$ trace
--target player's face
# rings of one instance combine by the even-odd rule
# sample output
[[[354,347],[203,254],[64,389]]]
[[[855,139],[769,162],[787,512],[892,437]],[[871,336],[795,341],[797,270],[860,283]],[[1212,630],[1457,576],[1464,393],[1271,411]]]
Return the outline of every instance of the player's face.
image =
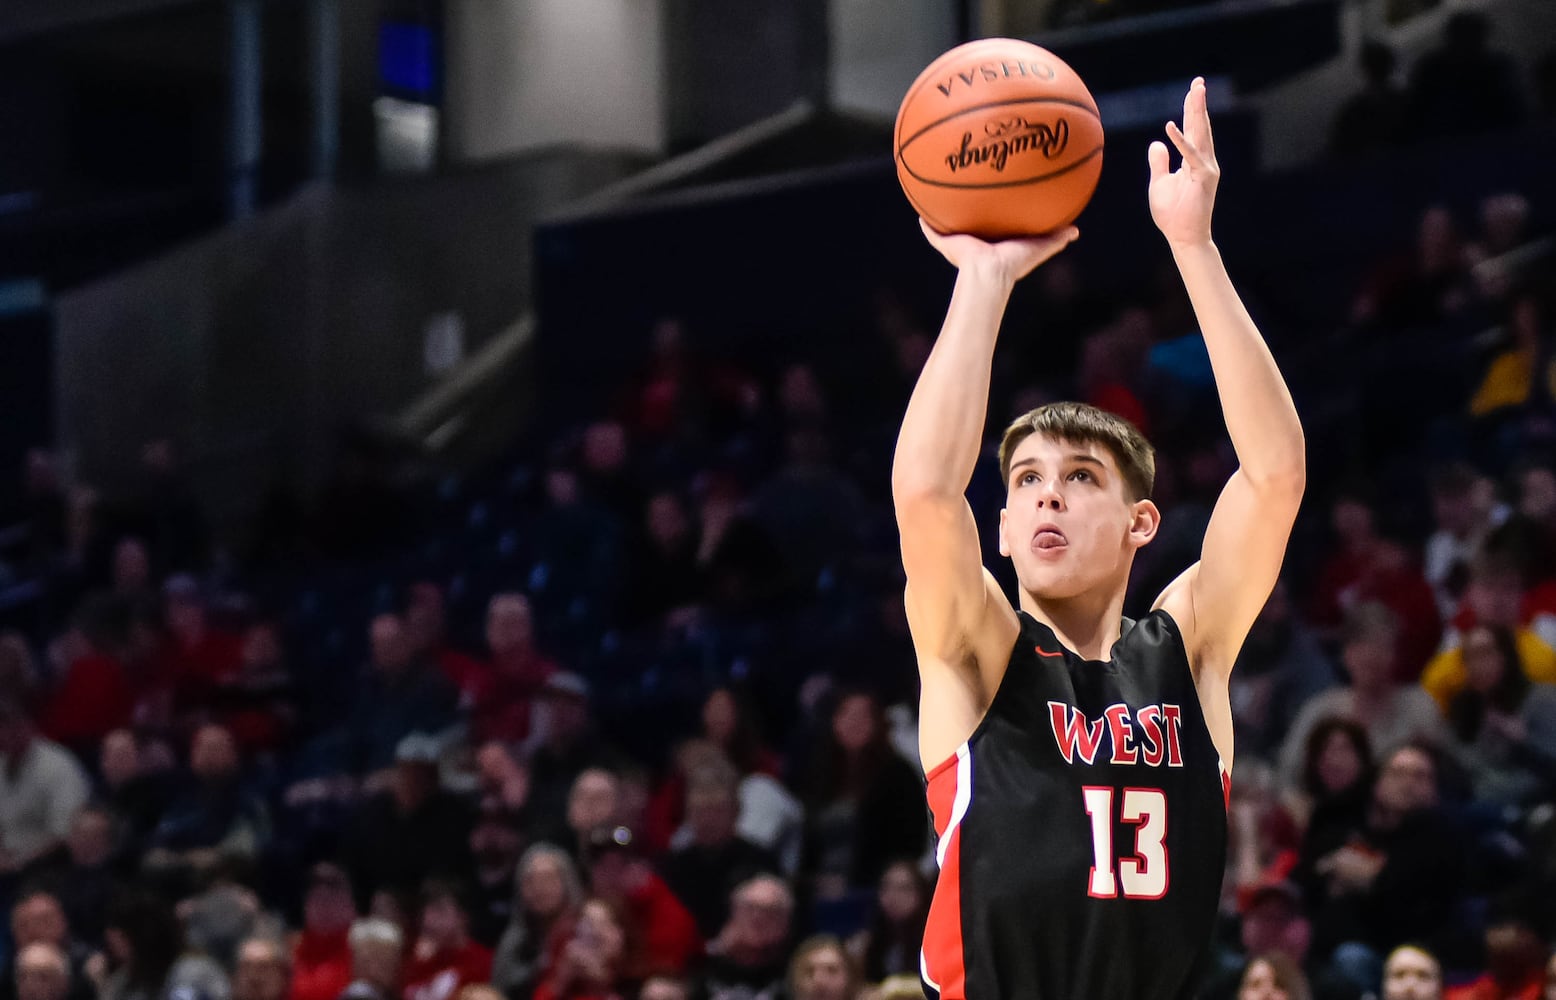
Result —
[[[1079,444],[1033,435],[1023,440],[1012,455],[1006,502],[1000,521],[1000,552],[1012,559],[1022,589],[1038,599],[1068,599],[1126,581],[1134,552],[1153,538],[1161,515],[1149,500],[1132,501],[1116,461],[1107,448],[1094,444]]]
[[[1408,947],[1397,950],[1389,957],[1385,966],[1383,980],[1383,1000],[1442,1000],[1442,984],[1439,966],[1435,959],[1420,950]]]

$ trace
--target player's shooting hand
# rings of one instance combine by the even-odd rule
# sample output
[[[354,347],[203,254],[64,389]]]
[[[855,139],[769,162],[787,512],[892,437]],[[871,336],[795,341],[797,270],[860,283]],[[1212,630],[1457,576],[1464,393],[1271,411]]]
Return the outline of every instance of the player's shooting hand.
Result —
[[[1182,157],[1178,170],[1170,170],[1169,151],[1162,141],[1151,142],[1148,152],[1150,175],[1148,198],[1152,219],[1173,247],[1207,244],[1211,237],[1211,216],[1220,173],[1214,150],[1204,80],[1196,77],[1185,99],[1182,128],[1172,122],[1166,124],[1167,135]]]
[[[1062,250],[1078,237],[1078,229],[1072,226],[1051,234],[1037,237],[1013,239],[991,242],[967,234],[941,234],[921,219],[921,227],[929,243],[960,271],[975,271],[1006,284],[1013,284]]]

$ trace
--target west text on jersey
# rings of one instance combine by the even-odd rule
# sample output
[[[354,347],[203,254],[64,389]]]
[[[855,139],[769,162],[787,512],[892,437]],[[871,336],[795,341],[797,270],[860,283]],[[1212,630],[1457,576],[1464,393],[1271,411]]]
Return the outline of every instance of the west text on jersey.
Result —
[[[1134,710],[1124,704],[1114,704],[1093,720],[1074,706],[1058,701],[1049,701],[1050,721],[1059,752],[1067,763],[1096,764],[1105,741],[1108,747],[1108,754],[1099,758],[1111,764],[1183,767],[1180,737],[1182,710],[1177,704],[1147,705]]]

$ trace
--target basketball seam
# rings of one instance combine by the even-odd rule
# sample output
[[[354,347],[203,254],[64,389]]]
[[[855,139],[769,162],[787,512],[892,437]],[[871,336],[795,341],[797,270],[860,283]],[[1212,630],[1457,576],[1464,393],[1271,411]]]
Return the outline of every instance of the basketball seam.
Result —
[[[913,195],[906,185],[901,185],[905,195],[916,212],[938,232],[945,234],[951,233],[954,227],[949,227],[941,223],[925,209]]]
[[[924,126],[905,141],[898,144],[899,151],[914,143],[927,132],[945,123],[961,116],[986,109],[1021,104],[1058,104],[1073,107],[1087,112],[1101,124],[1100,115],[1095,108],[1076,101],[1061,98],[1041,97],[1028,97],[988,103],[967,107]]]
[[[1019,180],[974,184],[953,183],[935,180],[918,175],[903,159],[903,169],[918,182],[935,187],[963,190],[978,190],[1022,186],[1048,180],[1079,168],[1099,156],[1103,151],[1103,145],[1098,145],[1084,157],[1054,171]]]

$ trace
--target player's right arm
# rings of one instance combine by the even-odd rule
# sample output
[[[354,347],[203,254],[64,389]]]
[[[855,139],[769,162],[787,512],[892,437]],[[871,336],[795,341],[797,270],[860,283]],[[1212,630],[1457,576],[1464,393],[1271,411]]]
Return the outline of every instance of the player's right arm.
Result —
[[[983,440],[994,348],[1006,304],[1016,282],[1076,238],[1073,227],[1053,236],[989,243],[967,235],[943,236],[924,225],[925,236],[959,271],[944,324],[908,403],[894,458],[892,488],[907,582],[906,607],[921,676],[920,751],[926,769],[936,765],[973,733],[999,683],[1019,626],[1014,611],[983,566],[976,523],[965,496]]]

